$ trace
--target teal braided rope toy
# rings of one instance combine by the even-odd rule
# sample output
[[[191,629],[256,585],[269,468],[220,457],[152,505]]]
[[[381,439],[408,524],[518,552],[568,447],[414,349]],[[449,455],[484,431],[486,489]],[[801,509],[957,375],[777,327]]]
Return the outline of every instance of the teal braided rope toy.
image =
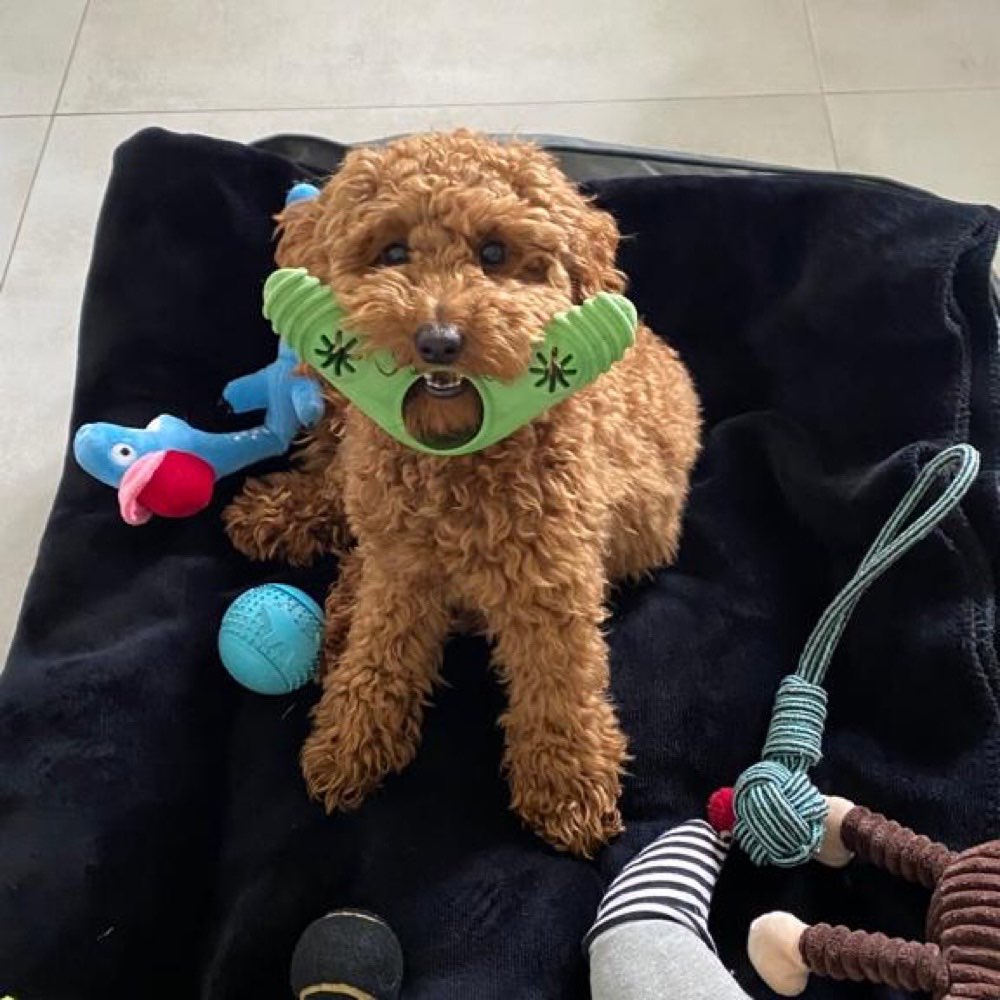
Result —
[[[903,555],[925,537],[957,506],[979,473],[979,452],[963,443],[941,451],[924,468],[876,537],[854,574],[825,611],[805,644],[796,672],[785,677],[780,683],[761,760],[742,773],[733,789],[734,837],[753,863],[789,867],[804,863],[817,852],[823,836],[827,804],[807,773],[821,758],[828,695],[822,685],[834,651],[855,607],[869,586]],[[917,517],[912,516],[937,482],[948,473],[954,473],[937,498]]]

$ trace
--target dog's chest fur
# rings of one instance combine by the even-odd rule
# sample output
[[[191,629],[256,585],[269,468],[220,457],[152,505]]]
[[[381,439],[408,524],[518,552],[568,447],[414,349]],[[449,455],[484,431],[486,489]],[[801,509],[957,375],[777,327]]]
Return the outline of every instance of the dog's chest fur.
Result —
[[[593,488],[592,455],[579,431],[571,433],[573,448],[562,429],[542,420],[479,454],[446,458],[418,454],[394,442],[359,415],[349,422],[339,456],[343,463],[345,507],[351,530],[363,545],[366,538],[378,539],[380,546],[392,538],[402,558],[420,558],[438,566],[446,576],[481,571],[488,566],[514,573],[523,553],[543,550],[557,536],[580,539],[596,529],[604,505],[601,497],[583,486],[589,481]],[[380,436],[380,447],[373,447],[373,435]]]

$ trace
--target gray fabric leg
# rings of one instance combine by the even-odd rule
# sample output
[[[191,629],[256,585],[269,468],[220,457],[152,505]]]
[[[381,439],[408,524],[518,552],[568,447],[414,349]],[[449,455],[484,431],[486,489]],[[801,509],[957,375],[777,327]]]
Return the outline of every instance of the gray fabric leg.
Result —
[[[720,961],[692,931],[671,921],[654,919],[632,921],[615,926],[599,934],[589,946],[592,1000],[745,1000],[749,999]]]

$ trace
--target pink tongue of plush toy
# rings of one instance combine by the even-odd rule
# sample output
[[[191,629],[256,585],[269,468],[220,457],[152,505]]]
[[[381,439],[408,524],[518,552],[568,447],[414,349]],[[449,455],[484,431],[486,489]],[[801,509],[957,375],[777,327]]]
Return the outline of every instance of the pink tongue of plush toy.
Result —
[[[158,451],[142,456],[126,470],[118,491],[119,505],[122,517],[130,525],[144,524],[155,514],[163,517],[178,518],[192,515],[204,509],[211,501],[215,478],[214,471],[209,463],[194,454],[177,451]]]

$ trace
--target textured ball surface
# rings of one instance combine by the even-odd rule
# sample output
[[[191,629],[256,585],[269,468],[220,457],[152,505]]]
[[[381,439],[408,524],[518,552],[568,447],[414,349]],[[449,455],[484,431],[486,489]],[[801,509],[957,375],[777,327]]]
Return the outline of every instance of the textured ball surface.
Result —
[[[309,925],[298,940],[291,962],[290,983],[295,998],[307,997],[311,1000],[348,996],[367,996],[377,1000],[396,1000],[399,996],[403,975],[403,954],[398,940],[389,926],[379,917],[363,911],[340,910],[330,913]],[[322,989],[323,984],[342,987],[340,992]]]
[[[225,613],[219,632],[218,647],[223,664],[236,681],[256,693],[275,695],[288,693],[306,684],[313,676],[318,662],[323,630],[323,614],[316,602],[301,590],[284,584],[266,584],[248,590],[237,598]]]

